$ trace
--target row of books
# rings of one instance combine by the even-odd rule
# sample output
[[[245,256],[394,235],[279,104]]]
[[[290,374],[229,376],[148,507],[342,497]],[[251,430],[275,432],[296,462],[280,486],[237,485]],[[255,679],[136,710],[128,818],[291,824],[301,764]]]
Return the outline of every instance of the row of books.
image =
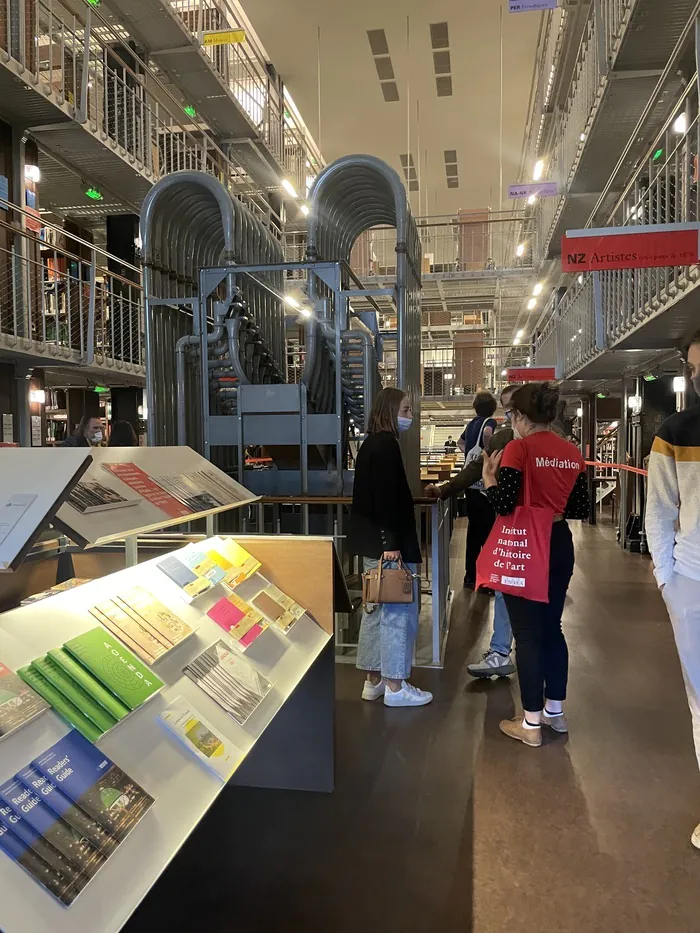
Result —
[[[77,731],[73,730],[0,787],[0,849],[21,866],[63,905],[70,906],[154,803],[154,798]]]

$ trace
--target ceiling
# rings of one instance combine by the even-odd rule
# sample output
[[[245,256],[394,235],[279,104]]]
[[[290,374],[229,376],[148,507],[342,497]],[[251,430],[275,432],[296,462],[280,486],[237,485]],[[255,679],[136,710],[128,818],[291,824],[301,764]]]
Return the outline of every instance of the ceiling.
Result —
[[[420,215],[453,214],[461,208],[500,207],[500,36],[501,2],[497,0],[438,0],[430,5],[421,0],[357,0],[351,3],[323,0],[243,0],[245,12],[287,86],[327,162],[351,152],[366,152],[383,158],[405,177],[400,157],[411,153],[418,189],[410,192],[413,212]],[[541,13],[509,14],[505,3],[503,19],[503,186],[517,182],[520,157]],[[450,96],[438,96],[436,72],[443,92],[452,92]],[[447,38],[437,25],[447,23]],[[456,151],[456,170],[453,158],[444,154]],[[503,209],[510,207],[503,192]],[[319,69],[321,89],[319,128]]]

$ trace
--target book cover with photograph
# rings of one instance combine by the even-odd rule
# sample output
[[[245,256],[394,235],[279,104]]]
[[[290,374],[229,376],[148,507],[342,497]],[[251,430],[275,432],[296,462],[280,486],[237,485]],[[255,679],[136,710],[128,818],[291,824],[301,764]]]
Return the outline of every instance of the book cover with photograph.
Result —
[[[158,717],[165,727],[192,753],[199,759],[202,764],[211,770],[224,782],[228,781],[242,758],[240,750],[229,740],[221,736],[213,726],[190,704],[182,697],[178,697]]]
[[[226,538],[216,537],[202,544],[203,549],[208,545],[207,552],[210,558],[225,570],[224,584],[232,588],[236,587],[254,574],[261,567],[261,563],[235,541]]]
[[[235,593],[231,593],[216,603],[208,610],[207,615],[229,635],[240,649],[244,651],[265,631],[269,624],[262,614],[239,597]]]
[[[237,652],[231,649],[222,641],[217,641],[184,668],[184,673],[241,725],[251,716],[272,688],[272,684]]]
[[[92,878],[104,864],[105,858],[88,840],[77,832],[51,809],[34,793],[27,788],[18,778],[14,777],[0,786],[0,804],[9,808],[36,833],[49,843],[74,866],[78,873],[83,873]],[[17,834],[16,828],[9,826]]]
[[[284,593],[276,586],[258,574],[260,582],[263,586],[260,592],[250,600],[253,605],[264,614],[267,619],[286,634],[291,628],[305,613],[305,609]]]
[[[139,500],[135,499],[127,499],[119,493],[112,489],[95,481],[80,481],[73,487],[67,500],[70,505],[82,514],[86,515],[137,505]]]
[[[0,816],[0,849],[19,865],[60,902],[65,906],[70,906],[88,881],[85,876],[64,875],[57,865],[61,863],[61,857],[36,833],[23,833],[24,839],[20,839],[16,833],[11,830],[8,824]]]
[[[98,850],[108,857],[118,847],[118,840],[107,831],[76,804],[63,794],[53,783],[48,780],[33,766],[29,765],[21,770],[16,777],[22,784],[39,797],[53,812],[67,823],[80,835],[86,839]]]
[[[50,707],[45,700],[30,687],[15,673],[0,662],[0,738],[7,736],[36,718]]]
[[[130,833],[154,803],[154,798],[77,731],[74,730],[30,763],[46,778],[57,785],[62,792],[120,842]]]
[[[115,637],[100,626],[67,641],[63,647],[70,654],[124,704],[131,710],[136,709],[149,699],[164,686],[163,682]]]

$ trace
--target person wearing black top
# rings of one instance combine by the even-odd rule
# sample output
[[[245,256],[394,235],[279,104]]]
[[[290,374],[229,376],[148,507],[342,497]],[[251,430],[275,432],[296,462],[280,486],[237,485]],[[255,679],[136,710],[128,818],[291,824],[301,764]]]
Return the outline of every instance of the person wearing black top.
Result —
[[[132,447],[139,446],[138,438],[134,429],[130,422],[123,420],[119,420],[112,423],[108,444],[109,447]]]
[[[59,446],[62,447],[84,447],[101,446],[103,439],[103,430],[101,418],[97,417],[84,416],[78,425],[75,434],[65,439]]]
[[[390,569],[403,562],[414,575],[413,603],[365,605],[359,635],[357,667],[367,673],[362,699],[373,700],[383,696],[385,705],[396,707],[421,706],[432,701],[432,694],[420,690],[409,683],[420,605],[416,574],[421,555],[416,528],[413,499],[406,475],[398,439],[399,432],[411,428],[412,416],[409,398],[399,388],[385,388],[377,395],[369,420],[368,435],[360,447],[356,460],[352,507],[348,535],[349,552],[363,557],[364,570],[374,569],[381,559],[385,568]]]

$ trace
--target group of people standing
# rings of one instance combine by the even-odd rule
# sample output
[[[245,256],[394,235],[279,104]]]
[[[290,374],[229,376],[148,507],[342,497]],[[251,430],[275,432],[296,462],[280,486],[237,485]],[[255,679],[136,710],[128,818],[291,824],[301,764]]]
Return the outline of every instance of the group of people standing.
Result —
[[[552,429],[560,410],[558,388],[547,382],[504,389],[501,400],[508,421],[502,429],[493,418],[497,401],[485,392],[475,398],[476,416],[458,442],[469,462],[453,481],[425,490],[432,497],[445,497],[467,489],[469,523],[465,585],[476,587],[476,562],[498,515],[508,516],[523,502],[549,511],[552,516],[548,602],[544,603],[497,591],[494,633],[489,651],[469,672],[482,676],[512,673],[515,669],[509,658],[514,637],[524,714],[501,724],[503,733],[530,746],[542,745],[542,724],[564,733],[569,728],[563,710],[568,674],[568,652],[560,621],[574,564],[573,544],[567,520],[587,518],[589,506],[585,465],[578,450]],[[409,425],[410,402],[401,389],[384,389],[376,399],[370,420],[369,433],[358,454],[348,542],[351,552],[362,556],[365,567],[376,567],[380,559],[391,568],[404,561],[414,573],[420,558],[413,503],[398,444],[399,431]],[[412,603],[365,605],[361,624],[357,666],[367,674],[362,696],[369,701],[383,696],[388,706],[415,706],[430,703],[432,696],[408,683],[420,609],[417,598]]]
[[[84,416],[79,423],[74,434],[66,438],[59,446],[76,448],[85,447],[95,447],[104,446],[105,440],[105,434],[102,419],[98,417]],[[129,421],[119,420],[112,423],[107,442],[107,446],[114,447],[130,447],[139,445],[138,438],[134,428]]]

